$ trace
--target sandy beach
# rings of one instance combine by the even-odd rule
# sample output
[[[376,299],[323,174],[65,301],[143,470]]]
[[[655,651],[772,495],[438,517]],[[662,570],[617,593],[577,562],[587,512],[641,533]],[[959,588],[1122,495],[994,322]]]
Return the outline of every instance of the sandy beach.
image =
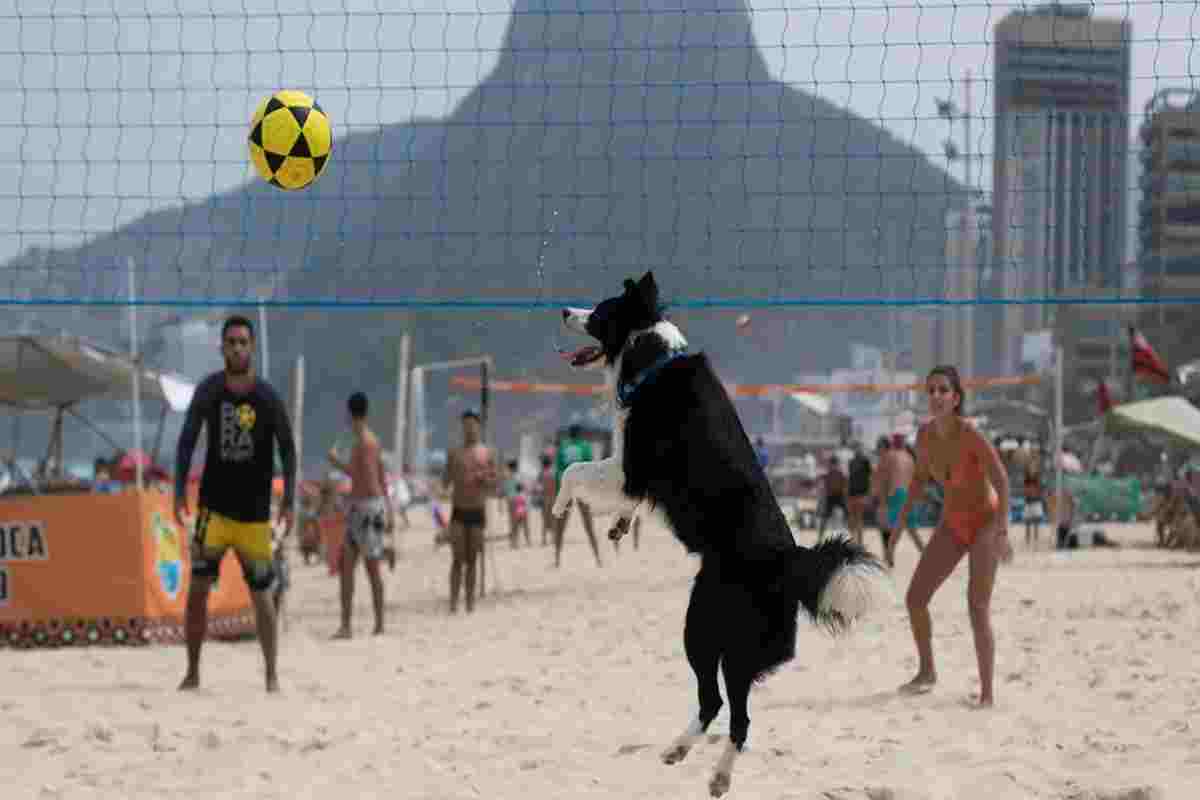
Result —
[[[427,513],[414,510],[397,569],[386,574],[390,631],[372,639],[366,577],[359,573],[354,641],[328,642],[337,625],[337,585],[324,566],[305,567],[294,557],[288,628],[281,637],[280,696],[265,695],[257,642],[207,644],[201,692],[175,692],[184,667],[183,646],[0,652],[0,784],[5,798],[426,798],[430,800],[560,798],[703,798],[729,722],[725,708],[705,741],[678,767],[660,764],[659,753],[688,721],[696,696],[680,638],[690,579],[698,566],[661,527],[645,526],[639,552],[628,539],[617,554],[604,542],[605,568],[595,567],[576,517],[571,521],[562,570],[551,569],[552,551],[537,546],[515,550],[491,541],[489,593],[472,616],[445,614],[449,551],[435,548]],[[1051,553],[1043,527],[1041,551],[1026,551],[1020,526],[1011,529],[1018,557],[1001,569],[994,601],[997,639],[997,709],[973,711],[964,702],[977,688],[975,659],[965,607],[965,562],[933,601],[940,684],[929,696],[901,697],[894,689],[913,674],[916,661],[902,601],[917,555],[909,542],[900,547],[895,603],[842,640],[802,626],[798,658],[752,693],[750,749],[736,763],[731,798],[988,798],[1193,798],[1200,795],[1200,613],[1200,556],[1151,550],[1147,525],[1105,525],[1122,549]]]

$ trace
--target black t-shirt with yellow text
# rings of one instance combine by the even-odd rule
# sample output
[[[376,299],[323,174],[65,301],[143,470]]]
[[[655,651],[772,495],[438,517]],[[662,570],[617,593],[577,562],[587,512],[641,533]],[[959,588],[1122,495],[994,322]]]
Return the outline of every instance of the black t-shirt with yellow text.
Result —
[[[291,426],[285,407],[272,387],[259,378],[248,392],[236,393],[227,388],[224,372],[217,372],[205,379],[197,388],[189,405],[178,445],[176,471],[176,493],[179,497],[184,490],[192,456],[202,426],[207,426],[207,451],[199,498],[202,507],[237,521],[258,522],[269,520],[274,463],[274,443],[278,443],[284,478],[284,505],[290,506],[294,492],[295,449]]]

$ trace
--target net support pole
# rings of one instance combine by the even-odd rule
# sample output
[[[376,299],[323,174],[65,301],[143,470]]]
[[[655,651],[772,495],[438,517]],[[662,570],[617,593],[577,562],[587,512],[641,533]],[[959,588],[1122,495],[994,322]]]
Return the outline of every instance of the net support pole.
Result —
[[[412,436],[414,440],[414,464],[419,464],[424,467],[427,454],[427,416],[425,407],[424,382],[425,375],[429,372],[479,366],[480,370],[481,407],[479,411],[483,440],[487,443],[487,419],[489,400],[489,376],[494,373],[494,359],[490,354],[446,361],[434,362],[413,366],[410,372],[411,380]]]
[[[489,441],[488,431],[489,431],[488,421],[489,391],[489,364],[486,360],[480,363],[481,383],[481,392],[480,396],[481,410],[481,415],[482,439],[485,444]]]
[[[406,330],[401,337],[399,346],[397,380],[394,440],[393,445],[397,462],[395,468],[403,474],[407,462],[406,435],[407,425],[409,380],[409,365],[411,349],[411,336]]]
[[[301,492],[299,487],[300,477],[303,472],[303,430],[304,408],[305,372],[305,360],[302,353],[297,358],[293,374],[292,399],[293,397],[292,423],[295,446],[295,452],[296,474],[293,478],[294,484],[292,516],[294,533],[300,519],[300,502]]]
[[[427,466],[425,448],[426,439],[424,421],[424,371],[419,365],[410,369],[410,382],[412,395],[410,405],[410,416],[411,462],[415,473],[423,474]]]
[[[141,369],[137,327],[136,288],[136,266],[133,257],[128,257],[127,262],[128,288],[129,300],[130,356],[132,367],[132,424],[136,487],[139,492],[143,490],[143,470],[140,452],[142,440],[141,431],[141,406],[140,387]]]
[[[1057,345],[1054,352],[1054,412],[1055,416],[1054,431],[1055,499],[1053,521],[1056,532],[1062,520],[1063,481],[1063,346]]]
[[[260,301],[258,309],[259,338],[261,345],[261,375],[264,380],[269,380],[269,345],[266,314],[265,305]]]

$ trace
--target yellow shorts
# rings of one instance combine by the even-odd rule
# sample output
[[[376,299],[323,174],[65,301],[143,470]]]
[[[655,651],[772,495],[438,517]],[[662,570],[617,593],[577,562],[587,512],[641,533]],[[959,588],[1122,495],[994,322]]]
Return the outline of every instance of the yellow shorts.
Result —
[[[192,544],[192,576],[214,578],[219,576],[220,563],[227,549],[232,548],[238,556],[248,587],[253,591],[264,591],[270,587],[274,578],[274,570],[272,548],[272,530],[269,522],[245,522],[234,520],[201,507],[198,513]]]

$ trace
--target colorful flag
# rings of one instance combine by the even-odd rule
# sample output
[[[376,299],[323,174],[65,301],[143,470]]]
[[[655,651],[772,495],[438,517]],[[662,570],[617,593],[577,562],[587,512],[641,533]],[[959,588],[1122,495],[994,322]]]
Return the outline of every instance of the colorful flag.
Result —
[[[1099,406],[1099,412],[1102,417],[1104,415],[1112,408],[1113,404],[1105,381],[1100,380],[1097,391],[1097,398]]]
[[[1166,385],[1171,382],[1171,375],[1166,365],[1149,344],[1143,335],[1131,325],[1129,329],[1130,339],[1131,365],[1135,378],[1158,384]]]

